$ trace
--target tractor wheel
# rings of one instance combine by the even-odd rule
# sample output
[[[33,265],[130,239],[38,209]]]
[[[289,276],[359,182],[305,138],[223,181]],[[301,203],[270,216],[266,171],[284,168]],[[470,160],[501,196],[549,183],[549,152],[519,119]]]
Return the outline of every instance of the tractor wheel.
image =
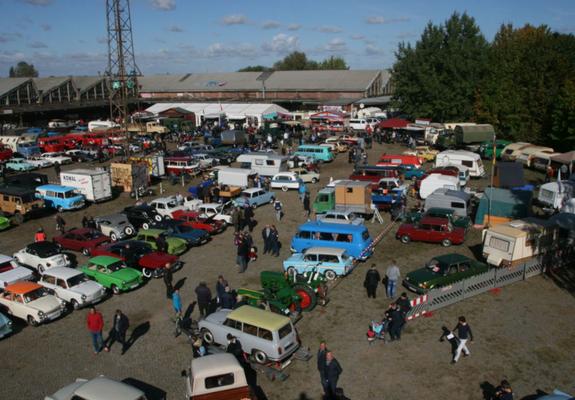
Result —
[[[204,341],[208,344],[214,344],[215,342],[213,334],[208,330],[207,329],[203,331],[202,334]]]
[[[332,270],[327,270],[326,269],[325,274],[326,279],[332,281],[336,279],[337,278],[337,274]]]
[[[316,307],[317,303],[317,297],[314,291],[310,287],[305,285],[298,284],[293,286],[293,288],[297,294],[301,297],[300,306],[303,311],[307,312],[312,310]]]

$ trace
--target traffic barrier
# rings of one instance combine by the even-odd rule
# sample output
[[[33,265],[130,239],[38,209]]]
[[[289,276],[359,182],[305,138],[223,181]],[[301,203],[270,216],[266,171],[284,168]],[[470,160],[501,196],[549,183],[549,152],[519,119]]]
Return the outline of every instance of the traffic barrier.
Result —
[[[423,316],[428,313],[428,295],[422,295],[410,300],[410,302],[412,309],[408,312],[406,316],[406,320],[411,320],[418,317]]]

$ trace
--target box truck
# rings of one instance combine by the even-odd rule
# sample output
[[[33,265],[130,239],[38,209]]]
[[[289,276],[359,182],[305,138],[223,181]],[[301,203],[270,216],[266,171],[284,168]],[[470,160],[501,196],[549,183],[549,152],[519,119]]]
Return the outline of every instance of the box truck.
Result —
[[[112,190],[110,172],[102,170],[75,169],[60,173],[61,184],[67,186],[76,188],[80,193],[84,195],[87,201],[94,202],[99,202],[108,200],[112,198]]]

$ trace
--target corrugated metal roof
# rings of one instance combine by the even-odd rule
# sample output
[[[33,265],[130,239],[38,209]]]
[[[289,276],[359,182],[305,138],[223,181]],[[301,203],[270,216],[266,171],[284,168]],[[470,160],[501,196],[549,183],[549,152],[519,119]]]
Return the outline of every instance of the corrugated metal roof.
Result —
[[[229,115],[259,116],[273,112],[279,112],[289,114],[287,110],[282,107],[275,104],[263,103],[157,103],[146,109],[146,111],[156,114],[171,108],[180,108],[194,113],[197,115],[212,115],[222,113]]]
[[[7,93],[15,89],[21,85],[31,80],[31,78],[0,78],[0,96],[2,96]]]
[[[315,70],[313,71],[280,71],[274,72],[265,82],[266,90],[302,90],[325,91],[365,91],[382,71],[376,70],[359,70],[355,71],[349,70]]]
[[[71,77],[47,77],[45,78],[33,78],[34,83],[38,91],[47,92],[58,87],[62,85],[71,79]]]
[[[104,77],[96,76],[81,76],[79,77],[73,77],[72,79],[75,87],[81,92],[83,92],[99,83],[100,82],[105,79]]]

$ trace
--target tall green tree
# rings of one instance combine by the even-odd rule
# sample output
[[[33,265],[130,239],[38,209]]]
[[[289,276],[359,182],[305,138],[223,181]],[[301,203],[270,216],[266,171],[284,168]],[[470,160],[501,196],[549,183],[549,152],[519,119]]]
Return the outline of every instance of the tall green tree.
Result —
[[[33,64],[29,64],[21,60],[15,67],[10,67],[9,72],[9,77],[38,77],[38,72],[35,68]]]
[[[397,60],[392,69],[393,83],[395,89],[393,101],[395,106],[413,117],[430,117],[437,121],[470,120],[474,118],[474,104],[477,91],[487,68],[487,56],[488,44],[481,32],[474,19],[466,14],[455,13],[444,24],[436,25],[429,22],[420,38],[413,47],[408,43],[400,43],[396,55]]]
[[[321,62],[319,64],[319,69],[326,70],[348,70],[349,68],[345,61],[342,57],[331,56],[331,57],[325,59]]]
[[[316,69],[309,67],[313,67],[304,52],[294,51],[275,63],[274,62],[273,70],[297,70]]]
[[[236,72],[261,72],[270,70],[271,68],[265,66],[259,65],[255,65],[253,66],[248,66],[240,69]]]
[[[575,149],[575,79],[570,79],[565,81],[554,103],[551,118],[551,139],[555,150],[560,151],[569,151]]]

